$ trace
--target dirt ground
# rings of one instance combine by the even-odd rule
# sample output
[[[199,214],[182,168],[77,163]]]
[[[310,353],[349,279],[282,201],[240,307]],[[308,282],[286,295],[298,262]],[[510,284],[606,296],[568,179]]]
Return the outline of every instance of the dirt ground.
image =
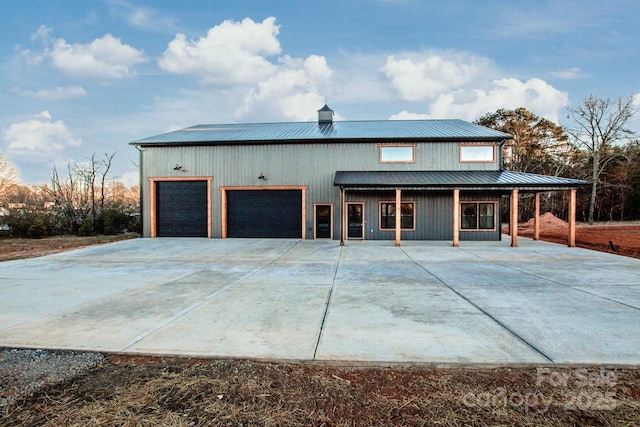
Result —
[[[640,371],[636,369],[619,369],[600,367],[524,367],[520,368],[395,366],[390,367],[276,363],[235,360],[202,360],[155,358],[128,356],[109,356],[107,362],[84,375],[68,382],[52,386],[7,408],[0,415],[0,424],[8,426],[114,425],[123,426],[152,425],[185,426],[230,425],[296,426],[465,425],[576,425],[640,425]]]
[[[136,234],[128,234],[126,235],[104,236],[90,236],[86,237],[74,236],[56,236],[39,239],[17,238],[4,237],[0,238],[0,262],[11,260],[37,257],[70,250],[91,245],[108,243],[133,238],[140,237]]]
[[[576,245],[579,247],[633,257],[640,258],[640,222],[614,222],[590,225],[586,223],[578,223],[576,227]],[[546,213],[540,216],[540,238],[545,241],[566,244],[568,236],[568,224],[550,213]],[[518,235],[525,237],[533,237],[533,219],[518,226]]]
[[[0,426],[166,425],[170,426],[245,425],[279,426],[428,425],[456,426],[461,425],[556,425],[561,426],[640,425],[640,369],[596,366],[558,367],[554,366],[513,367],[425,366],[402,365],[388,366],[368,365],[260,362],[244,360],[212,360],[110,355],[105,363],[69,381],[50,385],[0,410]],[[100,239],[66,237],[36,240],[0,239],[0,260],[34,256],[104,242]],[[606,250],[611,239],[620,253],[638,255],[640,226],[602,226],[591,235],[589,227],[578,227],[578,242],[585,236],[598,236],[599,249]],[[554,229],[562,226],[560,219],[546,217],[542,237],[546,239],[557,238],[564,242],[567,234]],[[613,236],[614,230],[630,236],[628,241]],[[522,224],[520,234],[526,235],[528,225]]]

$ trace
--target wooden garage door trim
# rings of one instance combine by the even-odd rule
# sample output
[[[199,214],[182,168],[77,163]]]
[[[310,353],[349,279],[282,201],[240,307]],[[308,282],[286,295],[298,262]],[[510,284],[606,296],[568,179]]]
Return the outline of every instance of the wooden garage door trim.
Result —
[[[222,238],[225,239],[228,237],[227,222],[227,191],[242,190],[254,190],[258,191],[263,190],[300,190],[302,198],[301,206],[302,216],[302,223],[301,236],[302,240],[306,240],[306,194],[307,188],[306,184],[301,186],[220,186],[221,196],[221,211],[222,233]]]
[[[212,221],[212,208],[211,191],[213,176],[207,176],[205,177],[200,176],[196,177],[148,177],[150,185],[150,229],[151,237],[153,238],[157,237],[156,187],[156,183],[160,181],[168,182],[175,181],[173,182],[184,181],[207,181],[207,237],[211,239]]]

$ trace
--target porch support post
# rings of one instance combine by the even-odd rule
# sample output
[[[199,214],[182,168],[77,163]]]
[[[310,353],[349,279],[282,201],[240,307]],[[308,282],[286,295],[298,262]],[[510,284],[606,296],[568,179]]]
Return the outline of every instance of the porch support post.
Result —
[[[518,247],[517,237],[518,239],[518,233],[517,229],[518,223],[518,189],[513,189],[511,193],[510,210],[510,225],[511,243],[511,247]]]
[[[345,220],[346,216],[345,201],[345,192],[344,187],[340,187],[340,245],[344,247],[345,237]]]
[[[569,224],[568,247],[576,247],[575,241],[576,223],[576,189],[570,189],[569,206]]]
[[[398,247],[401,245],[401,189],[396,189],[395,216],[395,246]]]
[[[540,224],[540,193],[536,192],[535,194],[534,213],[534,232],[533,239],[535,240],[539,240]]]
[[[459,247],[459,215],[460,217],[459,208],[459,189],[453,189],[453,221],[452,225],[453,229],[453,247]]]

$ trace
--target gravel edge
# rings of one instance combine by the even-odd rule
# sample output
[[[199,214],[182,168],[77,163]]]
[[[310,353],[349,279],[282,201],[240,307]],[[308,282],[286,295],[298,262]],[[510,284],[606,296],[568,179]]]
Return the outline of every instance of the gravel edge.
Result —
[[[105,362],[105,355],[98,353],[67,351],[32,349],[10,349],[0,348],[0,408],[8,407],[16,401],[28,397],[42,388],[71,379]]]

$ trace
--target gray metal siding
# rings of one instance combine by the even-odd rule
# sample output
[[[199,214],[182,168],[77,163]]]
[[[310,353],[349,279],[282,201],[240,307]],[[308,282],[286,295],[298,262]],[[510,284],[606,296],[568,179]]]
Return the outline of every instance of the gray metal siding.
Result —
[[[435,192],[402,191],[402,201],[415,201],[415,231],[401,231],[401,240],[453,240],[453,196],[451,191]],[[379,230],[379,201],[395,202],[395,191],[357,191],[346,192],[346,202],[365,202],[365,239],[372,240],[393,240],[395,236],[395,230]],[[475,241],[493,241],[500,240],[499,219],[499,203],[497,203],[496,218],[497,229],[489,231],[460,231],[460,240]],[[471,192],[461,192],[459,201],[492,201],[499,202],[499,196],[494,194]]]
[[[378,143],[275,144],[267,145],[142,147],[144,160],[143,180],[144,208],[143,214],[144,236],[150,235],[149,177],[173,177],[180,178],[204,176],[213,176],[212,189],[212,237],[221,237],[221,186],[304,185],[308,187],[306,198],[306,220],[307,234],[311,239],[313,228],[313,203],[334,203],[334,239],[339,237],[339,220],[340,216],[339,189],[332,184],[336,170],[474,170],[497,169],[498,163],[459,163],[458,143],[430,143],[417,144],[415,163],[403,164],[379,164]],[[428,239],[431,233],[417,233],[421,239]],[[439,215],[431,219],[436,223],[443,221]],[[261,173],[266,177],[266,181],[257,179]],[[181,166],[182,170],[174,170],[175,165]]]

